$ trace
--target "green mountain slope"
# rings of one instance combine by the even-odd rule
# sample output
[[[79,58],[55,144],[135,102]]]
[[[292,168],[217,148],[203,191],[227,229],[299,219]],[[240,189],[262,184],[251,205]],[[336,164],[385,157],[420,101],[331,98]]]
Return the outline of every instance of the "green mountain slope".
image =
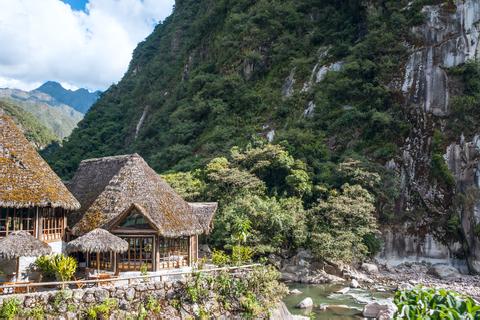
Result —
[[[68,136],[76,126],[79,121],[83,118],[83,114],[75,110],[71,107],[60,103],[50,96],[44,93],[37,91],[32,91],[28,92],[16,89],[0,89],[0,99],[11,103],[34,115],[39,121],[41,123],[52,131],[60,140]]]
[[[62,175],[68,176],[82,158],[138,151],[159,171],[189,169],[216,155],[225,154],[233,145],[243,145],[256,136],[271,137],[277,142],[285,141],[290,151],[308,162],[318,175],[326,174],[324,164],[341,156],[346,150],[371,155],[376,159],[388,159],[397,149],[396,143],[405,135],[407,127],[402,121],[394,93],[384,86],[391,80],[405,53],[401,44],[418,10],[415,6],[408,10],[402,10],[408,1],[389,1],[370,12],[363,1],[306,0],[296,1],[177,1],[174,13],[136,49],[128,72],[119,84],[111,87],[90,111],[61,151],[51,156],[50,161]],[[318,73],[332,63],[344,62],[340,72],[328,74],[321,84],[316,82],[324,76]],[[316,110],[308,117],[308,108]]]
[[[0,110],[4,112],[8,115],[12,117],[17,124],[22,128],[28,140],[34,144],[38,148],[42,148],[52,143],[53,142],[58,141],[58,137],[49,129],[42,124],[31,114],[25,111],[21,108],[11,103],[4,101],[0,101]]]

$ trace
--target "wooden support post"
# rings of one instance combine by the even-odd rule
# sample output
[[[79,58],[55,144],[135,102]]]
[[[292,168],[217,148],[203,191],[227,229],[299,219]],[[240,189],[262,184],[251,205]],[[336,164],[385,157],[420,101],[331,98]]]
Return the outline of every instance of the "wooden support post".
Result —
[[[16,282],[19,282],[21,280],[20,277],[20,257],[17,257],[17,263],[16,278]]]
[[[96,256],[97,270],[97,274],[100,274],[100,254],[98,251]]]

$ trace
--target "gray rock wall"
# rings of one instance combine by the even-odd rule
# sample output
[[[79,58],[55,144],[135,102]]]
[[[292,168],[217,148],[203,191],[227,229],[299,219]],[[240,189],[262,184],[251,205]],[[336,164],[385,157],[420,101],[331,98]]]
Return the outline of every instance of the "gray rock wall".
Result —
[[[480,244],[478,236],[474,235],[473,229],[480,219],[480,193],[475,192],[480,186],[478,182],[479,152],[476,141],[466,142],[459,137],[459,142],[452,144],[446,151],[445,158],[456,180],[456,186],[454,190],[438,183],[430,176],[431,156],[431,140],[434,128],[444,127],[450,112],[449,104],[454,85],[447,73],[447,69],[480,57],[480,0],[456,0],[454,6],[450,3],[426,6],[423,9],[426,19],[425,23],[412,29],[413,39],[408,46],[411,53],[405,63],[403,83],[397,84],[397,89],[403,93],[406,102],[405,107],[413,127],[412,133],[404,143],[402,155],[395,162],[399,164],[402,186],[402,197],[400,206],[405,212],[414,214],[423,206],[431,213],[437,216],[448,215],[453,205],[453,200],[459,192],[471,200],[472,204],[461,209],[461,225],[467,244],[468,264],[472,272],[480,272]],[[409,228],[408,232],[394,235],[385,232],[386,247],[382,255],[391,259],[432,259],[450,262],[455,246],[440,245],[433,235],[432,220],[427,217],[424,221],[417,221],[417,225]]]

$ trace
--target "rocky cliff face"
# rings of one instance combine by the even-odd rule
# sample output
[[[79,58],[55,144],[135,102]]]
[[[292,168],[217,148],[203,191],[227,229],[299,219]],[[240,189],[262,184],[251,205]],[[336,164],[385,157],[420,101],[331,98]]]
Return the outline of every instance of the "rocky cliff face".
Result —
[[[438,216],[446,215],[453,209],[460,217],[462,232],[468,247],[465,253],[471,271],[480,272],[480,242],[475,233],[475,227],[480,221],[479,163],[480,147],[478,136],[470,142],[459,136],[457,141],[449,146],[444,157],[455,179],[456,188],[448,187],[432,179],[429,171],[431,160],[433,130],[444,130],[450,111],[449,107],[452,93],[452,81],[448,75],[447,69],[460,65],[479,56],[480,24],[480,0],[467,0],[445,4],[426,6],[422,9],[427,18],[425,23],[413,29],[414,38],[410,47],[410,55],[405,66],[403,83],[401,89],[407,102],[406,108],[414,127],[403,148],[403,153],[399,160],[403,194],[402,205],[407,212],[418,210],[421,205]],[[447,241],[440,242],[434,239],[442,238],[441,231],[432,229],[436,222],[427,217],[418,225],[404,227],[410,235],[399,238],[392,232],[386,232],[386,246],[382,256],[386,258],[398,257],[405,258],[450,261],[453,256],[462,255],[460,244]],[[460,193],[469,200],[468,204],[454,207],[454,201]],[[436,237],[431,237],[436,231]]]

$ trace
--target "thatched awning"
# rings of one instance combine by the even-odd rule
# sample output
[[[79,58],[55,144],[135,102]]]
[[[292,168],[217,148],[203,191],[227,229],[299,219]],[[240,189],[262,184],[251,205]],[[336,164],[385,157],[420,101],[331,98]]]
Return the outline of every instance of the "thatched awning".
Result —
[[[204,233],[209,234],[213,228],[213,218],[216,211],[218,207],[218,202],[212,202],[210,203],[189,203],[201,226],[203,227]]]
[[[39,240],[26,231],[16,231],[11,233],[5,237],[0,239],[0,255],[8,259],[23,257],[34,257],[38,256],[47,255],[52,252],[52,248],[46,243]]]
[[[60,179],[40,156],[34,148],[27,140],[21,131],[7,115],[0,115],[0,207],[26,208],[29,207],[59,207],[70,210],[79,209],[80,204],[67,189]]]
[[[66,247],[67,252],[76,252],[99,253],[108,252],[121,253],[127,251],[129,246],[128,242],[118,237],[103,229],[97,228],[82,236],[68,243]]]
[[[80,220],[72,229],[73,233],[79,235],[99,227],[109,230],[115,220],[134,204],[141,208],[143,213],[154,225],[159,235],[166,237],[176,237],[189,236],[203,233],[204,229],[200,223],[191,206],[183,199],[137,154],[86,160],[82,161],[74,177],[68,187],[83,206],[78,212]]]

